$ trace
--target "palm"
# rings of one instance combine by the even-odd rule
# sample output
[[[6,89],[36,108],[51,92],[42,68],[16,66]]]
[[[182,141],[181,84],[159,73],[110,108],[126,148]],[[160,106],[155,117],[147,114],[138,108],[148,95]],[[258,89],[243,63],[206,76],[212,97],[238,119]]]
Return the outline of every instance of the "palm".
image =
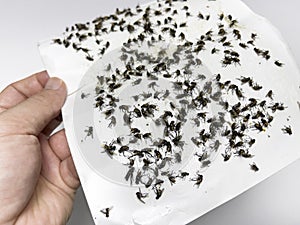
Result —
[[[8,120],[7,110],[19,104],[29,97],[41,91],[47,80],[45,75],[38,74],[23,81],[18,82],[3,91],[0,95],[0,169],[6,172],[0,176],[0,209],[2,213],[0,215],[0,223],[9,224],[65,224],[71,212],[74,194],[79,184],[67,143],[64,131],[60,131],[49,138],[45,135],[55,127],[55,120],[53,120],[43,133],[37,133],[31,132],[29,128],[30,124],[26,126],[26,122],[20,122],[21,118],[17,118]]]

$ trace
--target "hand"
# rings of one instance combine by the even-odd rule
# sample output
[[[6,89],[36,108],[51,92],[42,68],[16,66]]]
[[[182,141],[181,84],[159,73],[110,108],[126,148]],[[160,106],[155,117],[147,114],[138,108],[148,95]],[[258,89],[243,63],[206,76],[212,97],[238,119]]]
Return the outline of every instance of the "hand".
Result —
[[[65,84],[57,78],[50,78],[46,72],[40,72],[25,79],[12,84],[0,93],[0,225],[8,225],[12,224],[17,225],[57,225],[66,224],[67,220],[71,213],[75,192],[79,185],[78,177],[72,160],[64,131],[60,131],[50,137],[48,136],[59,123],[56,118],[60,115],[60,110],[64,103],[67,93]]]

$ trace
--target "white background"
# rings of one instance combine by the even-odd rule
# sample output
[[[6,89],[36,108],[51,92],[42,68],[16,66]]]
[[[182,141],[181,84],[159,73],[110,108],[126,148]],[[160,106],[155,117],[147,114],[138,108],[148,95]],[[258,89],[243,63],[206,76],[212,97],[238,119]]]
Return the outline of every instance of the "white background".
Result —
[[[129,6],[134,6],[138,3],[148,2],[145,0],[114,0],[110,1],[100,0],[43,0],[31,0],[23,1],[9,0],[11,1],[0,1],[0,90],[12,82],[44,69],[37,47],[38,41],[54,37],[62,33],[66,27],[77,22],[86,22],[98,16],[114,12],[115,7],[123,8]],[[290,166],[238,197],[194,221],[191,225],[262,225],[300,225],[300,181],[299,177],[300,169],[300,159]],[[244,0],[245,3],[257,13],[266,17],[280,30],[289,45],[298,65],[300,65],[300,15],[298,11],[300,7],[300,1],[294,0]],[[77,194],[73,212],[68,225],[93,225],[92,219],[89,213],[87,205],[81,189],[80,188]]]

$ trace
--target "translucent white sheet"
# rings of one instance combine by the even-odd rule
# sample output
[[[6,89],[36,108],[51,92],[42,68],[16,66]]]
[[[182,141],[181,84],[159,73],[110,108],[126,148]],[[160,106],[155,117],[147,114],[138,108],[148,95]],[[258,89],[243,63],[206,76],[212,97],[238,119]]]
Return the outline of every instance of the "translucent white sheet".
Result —
[[[163,11],[162,15],[149,17],[152,24],[156,24],[158,19],[162,21],[162,25],[154,27],[155,38],[163,34],[163,41],[153,42],[154,47],[149,47],[147,39],[142,43],[126,49],[148,54],[158,57],[160,51],[166,48],[162,62],[166,62],[166,58],[176,59],[174,52],[185,43],[179,35],[183,31],[187,40],[195,43],[201,39],[201,34],[211,38],[215,41],[206,40],[205,49],[195,54],[196,43],[191,47],[187,46],[179,53],[180,62],[171,65],[168,69],[173,71],[178,67],[182,75],[190,53],[184,50],[191,50],[193,57],[201,59],[201,65],[193,65],[190,80],[196,82],[200,91],[205,89],[205,85],[211,83],[213,88],[211,95],[222,92],[221,98],[196,111],[190,110],[185,119],[192,121],[200,111],[207,113],[207,117],[220,119],[220,112],[225,114],[225,119],[212,142],[201,144],[198,148],[192,140],[203,128],[208,129],[209,123],[201,123],[200,127],[188,122],[183,124],[181,133],[184,144],[180,151],[181,158],[180,162],[175,163],[175,155],[170,154],[173,163],[166,167],[172,176],[186,170],[190,175],[184,179],[177,178],[176,183],[172,185],[168,179],[170,176],[159,176],[165,182],[159,187],[164,190],[162,195],[157,201],[153,186],[146,188],[144,184],[126,181],[125,177],[130,167],[122,165],[128,163],[122,154],[107,154],[103,148],[116,136],[128,137],[128,130],[123,129],[124,112],[117,107],[128,104],[132,110],[150,101],[141,94],[160,92],[160,100],[155,100],[154,104],[158,107],[148,121],[149,127],[143,126],[145,120],[136,122],[131,128],[138,127],[145,132],[150,132],[155,140],[155,132],[159,136],[161,131],[154,126],[151,118],[159,117],[159,113],[166,110],[171,111],[170,102],[177,106],[183,106],[176,97],[178,93],[174,93],[173,85],[179,78],[161,78],[155,83],[157,87],[149,87],[150,80],[143,75],[140,81],[138,76],[128,82],[123,80],[121,87],[111,92],[119,97],[115,111],[116,126],[110,124],[112,116],[107,117],[96,107],[97,87],[102,88],[100,79],[111,75],[118,67],[122,72],[125,67],[121,59],[123,43],[135,37],[136,32],[128,33],[126,25],[124,32],[101,33],[98,37],[82,37],[81,50],[75,50],[71,43],[77,43],[79,35],[94,32],[94,22],[83,26],[78,35],[70,28],[60,40],[66,39],[71,33],[75,34],[70,39],[71,44],[67,49],[61,44],[54,43],[53,39],[40,43],[41,56],[50,75],[59,76],[66,82],[69,90],[69,96],[63,109],[63,117],[68,140],[77,170],[94,219],[96,224],[186,224],[216,207],[233,198],[270,176],[300,157],[298,132],[300,127],[299,110],[299,72],[287,46],[276,29],[265,19],[255,14],[239,0],[196,1],[192,0],[187,2],[174,2],[169,13],[164,11],[156,2],[140,7],[144,9],[150,6],[152,16],[156,9]],[[229,148],[228,139],[222,135],[235,120],[219,103],[227,100],[231,106],[240,102],[242,106],[246,106],[251,98],[255,98],[259,102],[266,100],[266,106],[259,108],[263,113],[275,117],[266,128],[254,127],[258,120],[252,119],[247,124],[246,134],[248,138],[236,138],[235,146],[240,141],[248,141],[240,147],[236,146]],[[221,74],[221,82],[229,80],[238,86],[244,97],[238,98],[234,89],[226,91],[218,86],[217,74]],[[176,21],[177,25],[176,39],[167,33],[162,33],[162,27],[174,27]],[[145,205],[135,197],[139,189],[149,195],[143,199]],[[132,24],[144,14],[139,14],[132,17],[125,17],[126,23]],[[241,84],[241,76],[252,78],[255,85]],[[227,54],[232,58],[240,59],[226,66],[224,60]],[[244,157],[238,154],[239,150],[249,148],[250,157]],[[109,46],[102,58],[96,54],[105,47],[108,40]],[[220,23],[225,25],[226,35],[218,34]],[[284,111],[272,109],[276,103],[283,104]],[[205,160],[198,160],[203,153],[207,154],[208,165],[204,165]],[[200,185],[195,185],[199,174],[203,175],[203,180]],[[102,28],[111,27],[112,19],[103,23]],[[151,147],[151,141],[144,140],[142,148]],[[164,20],[170,13],[171,23],[164,26]],[[290,126],[292,131],[291,136],[281,130]],[[253,117],[258,111],[256,106],[256,111],[251,109],[246,111]],[[216,149],[210,146],[220,140],[221,146]],[[255,162],[259,169],[256,173],[250,166]],[[273,99],[266,96],[270,89],[274,94]],[[172,91],[166,98],[162,97],[166,90]],[[141,169],[143,164],[136,162],[136,170]],[[153,65],[145,64],[147,70],[153,70]],[[224,156],[231,155],[229,160],[224,163]],[[105,208],[109,208],[109,217],[105,216]],[[200,74],[205,74],[205,80],[198,79]],[[256,91],[252,88],[256,85],[263,88]],[[241,35],[240,41],[237,33],[232,32],[238,29]],[[228,40],[233,47],[223,46]],[[253,146],[249,146],[250,139],[255,139]],[[239,43],[245,43],[249,48],[243,48]],[[183,113],[176,108],[174,115]],[[171,15],[176,8],[179,15]],[[225,35],[227,39],[224,43],[220,41]],[[239,22],[229,27],[235,19]],[[73,30],[80,29],[80,25],[76,25]],[[253,48],[263,51],[257,54]],[[137,101],[131,98],[138,94]],[[192,16],[187,18],[187,10]],[[164,8],[170,7],[161,2]],[[188,25],[179,27],[182,22]],[[232,51],[239,53],[237,58]],[[183,6],[189,6],[186,11]],[[219,18],[224,13],[224,19]],[[86,55],[85,48],[89,50]],[[270,59],[265,59],[270,54]]]

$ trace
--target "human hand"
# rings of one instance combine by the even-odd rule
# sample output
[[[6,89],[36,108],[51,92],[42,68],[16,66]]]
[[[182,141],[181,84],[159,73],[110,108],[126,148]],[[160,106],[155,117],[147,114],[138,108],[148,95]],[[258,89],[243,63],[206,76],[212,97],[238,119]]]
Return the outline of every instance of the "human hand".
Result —
[[[52,225],[57,225],[66,224],[71,213],[75,192],[79,185],[79,181],[70,153],[65,134],[63,130],[56,133],[49,137],[50,132],[58,125],[56,118],[58,116],[66,98],[67,93],[65,84],[57,78],[50,78],[46,72],[40,72],[25,79],[12,84],[0,93],[0,225],[22,225],[26,224],[31,225],[39,225],[43,224]]]

